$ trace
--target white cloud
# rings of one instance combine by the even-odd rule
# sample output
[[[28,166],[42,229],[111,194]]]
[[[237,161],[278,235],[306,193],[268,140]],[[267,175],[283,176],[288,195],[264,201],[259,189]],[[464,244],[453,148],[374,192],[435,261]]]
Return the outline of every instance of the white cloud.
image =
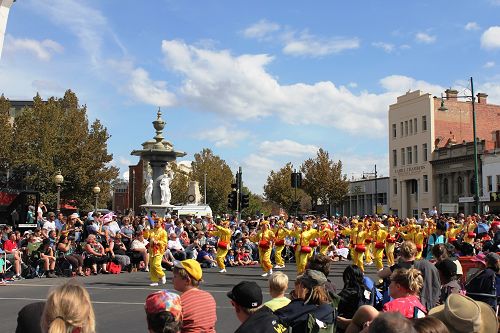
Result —
[[[183,80],[180,90],[183,102],[194,108],[204,112],[211,112],[243,120],[275,116],[285,123],[297,125],[316,125],[337,128],[344,131],[355,132],[365,128],[367,123],[372,127],[371,135],[385,135],[387,110],[388,105],[395,103],[396,97],[411,89],[421,89],[435,94],[445,90],[440,87],[404,76],[390,76],[379,81],[386,92],[376,94],[363,91],[356,95],[344,86],[336,86],[332,81],[324,81],[311,84],[299,83],[284,85],[280,84],[275,77],[266,71],[266,67],[274,58],[264,54],[234,56],[228,51],[207,50],[188,45],[181,41],[163,40],[162,45],[166,67],[180,74]]]
[[[435,42],[437,38],[434,36],[428,34],[426,33],[420,32],[415,35],[415,37],[416,41],[421,43],[430,44]]]
[[[320,38],[303,31],[297,38],[294,33],[288,34],[285,38],[285,45],[282,51],[286,54],[297,56],[311,56],[316,57],[339,53],[346,50],[355,49],[359,48],[360,42],[358,38]]]
[[[306,145],[287,139],[277,141],[264,141],[260,144],[259,149],[261,153],[267,156],[290,156],[297,157],[305,155],[315,154],[319,148],[313,145]]]
[[[500,0],[491,0],[489,1],[492,5],[496,6],[500,6]]]
[[[127,167],[131,165],[132,165],[132,164],[131,160],[121,156],[119,158],[119,163],[124,166]]]
[[[351,82],[347,85],[351,88],[357,88],[358,86],[359,85],[355,82]]]
[[[275,170],[280,167],[278,162],[271,159],[258,154],[251,154],[243,160],[242,163],[243,173],[243,177],[245,185],[254,193],[261,194],[263,193],[263,184],[265,184],[267,176],[268,176],[271,170]]]
[[[203,131],[199,136],[200,139],[205,140],[210,142],[214,142],[216,147],[231,146],[235,146],[237,142],[242,140],[248,137],[249,133],[245,131],[230,131],[227,127],[223,126],[219,126],[219,127]]]
[[[495,66],[495,62],[493,61],[489,61],[487,62],[482,66],[485,68],[491,68]]]
[[[468,22],[464,27],[464,29],[469,31],[478,30],[480,29],[479,25],[475,22]]]
[[[60,44],[50,39],[45,39],[40,41],[32,39],[24,38],[16,38],[10,35],[8,35],[5,42],[5,52],[13,53],[22,52],[26,52],[34,54],[37,58],[43,61],[50,61],[54,53],[62,53],[64,49]]]
[[[157,106],[168,107],[174,105],[176,101],[175,95],[167,90],[166,82],[162,81],[154,81],[149,78],[148,72],[141,68],[137,68],[132,71],[130,81],[128,84],[128,88],[139,101]]]
[[[267,21],[263,19],[245,29],[243,32],[243,36],[250,38],[255,38],[260,40],[264,39],[276,31],[280,30],[280,25],[276,23]]]
[[[491,49],[500,48],[500,26],[493,26],[489,28],[484,32],[483,33],[481,37],[481,47],[485,49]]]
[[[371,44],[373,45],[372,46],[383,49],[385,52],[390,53],[393,51],[394,51],[395,47],[393,44],[382,42],[375,42]]]
[[[62,95],[64,93],[65,89],[58,83],[53,81],[47,80],[34,80],[32,83],[32,87],[37,91],[42,93],[46,93],[50,94],[51,93],[55,95],[61,94]]]
[[[477,91],[487,93],[488,95],[488,103],[493,104],[500,105],[500,81],[496,81],[498,82],[487,82],[482,84],[478,84]]]
[[[336,155],[341,156],[341,160],[343,164],[343,173],[346,174],[349,180],[355,179],[360,179],[364,171],[365,172],[374,172],[375,164],[377,167],[377,177],[387,177],[389,174],[389,161],[387,153],[380,156],[372,155],[365,155],[357,154],[350,152],[343,152]]]
[[[411,46],[407,44],[404,44],[400,46],[400,49],[404,50],[412,48],[411,47]]]
[[[127,181],[129,180],[129,172],[128,170],[126,171],[122,174],[122,178]]]

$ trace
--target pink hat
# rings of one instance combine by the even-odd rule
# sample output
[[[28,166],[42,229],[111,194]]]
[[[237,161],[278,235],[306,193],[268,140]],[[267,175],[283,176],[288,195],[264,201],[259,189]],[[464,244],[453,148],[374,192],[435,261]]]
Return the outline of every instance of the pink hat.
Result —
[[[146,300],[145,305],[145,309],[146,313],[150,314],[154,314],[162,312],[170,312],[177,321],[182,321],[182,313],[181,300],[179,295],[175,293],[170,292],[166,290],[160,290],[149,295]]]
[[[484,253],[480,253],[478,254],[470,260],[474,262],[479,262],[483,264],[485,267],[486,265],[486,257]]]

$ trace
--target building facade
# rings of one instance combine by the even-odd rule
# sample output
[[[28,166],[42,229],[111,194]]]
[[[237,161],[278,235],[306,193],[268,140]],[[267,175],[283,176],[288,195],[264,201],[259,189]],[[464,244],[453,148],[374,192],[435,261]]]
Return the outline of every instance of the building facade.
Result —
[[[418,216],[420,212],[427,211],[434,206],[438,206],[440,202],[436,194],[436,186],[431,159],[434,150],[458,142],[468,142],[473,141],[473,130],[472,103],[468,101],[459,101],[457,90],[447,89],[444,102],[445,108],[441,107],[441,100],[419,90],[407,93],[397,98],[397,102],[389,107],[388,119],[389,135],[390,200],[389,205],[391,212],[401,217]],[[500,127],[500,106],[487,104],[487,94],[479,93],[475,104],[477,137],[485,141],[485,150],[494,148],[496,132]]]
[[[372,177],[372,178],[357,180],[349,182],[349,188],[347,196],[342,205],[342,216],[360,216],[380,214],[388,214],[389,177],[384,177],[376,178]]]
[[[113,186],[113,193],[112,210],[116,212],[124,213],[129,209],[128,188],[128,182],[124,181],[120,181],[122,182],[116,183]]]
[[[484,208],[485,213],[500,214],[500,148],[496,148],[496,149],[487,153],[482,156],[482,186],[483,196],[489,200]],[[496,147],[500,147],[498,143]],[[500,140],[497,142],[500,143]]]

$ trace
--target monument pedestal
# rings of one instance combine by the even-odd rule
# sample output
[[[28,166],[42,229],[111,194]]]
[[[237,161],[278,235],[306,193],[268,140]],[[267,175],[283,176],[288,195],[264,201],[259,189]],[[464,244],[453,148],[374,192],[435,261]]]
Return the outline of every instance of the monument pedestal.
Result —
[[[141,209],[142,208],[146,211],[148,216],[152,216],[151,213],[152,211],[156,212],[157,216],[163,218],[164,218],[167,213],[171,213],[175,210],[176,206],[170,205],[172,206],[158,205],[150,205],[144,204],[146,205],[141,205]]]

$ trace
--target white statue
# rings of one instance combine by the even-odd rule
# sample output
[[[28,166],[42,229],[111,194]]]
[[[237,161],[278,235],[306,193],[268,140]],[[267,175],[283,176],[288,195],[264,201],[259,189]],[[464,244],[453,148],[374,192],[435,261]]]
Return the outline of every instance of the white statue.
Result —
[[[150,178],[147,186],[145,192],[145,198],[147,206],[152,204],[152,200],[153,184],[153,180]]]
[[[170,187],[169,186],[170,182],[173,178],[173,175],[171,171],[167,174],[162,176],[160,183],[161,197],[161,205],[168,206],[170,205],[171,195]]]

